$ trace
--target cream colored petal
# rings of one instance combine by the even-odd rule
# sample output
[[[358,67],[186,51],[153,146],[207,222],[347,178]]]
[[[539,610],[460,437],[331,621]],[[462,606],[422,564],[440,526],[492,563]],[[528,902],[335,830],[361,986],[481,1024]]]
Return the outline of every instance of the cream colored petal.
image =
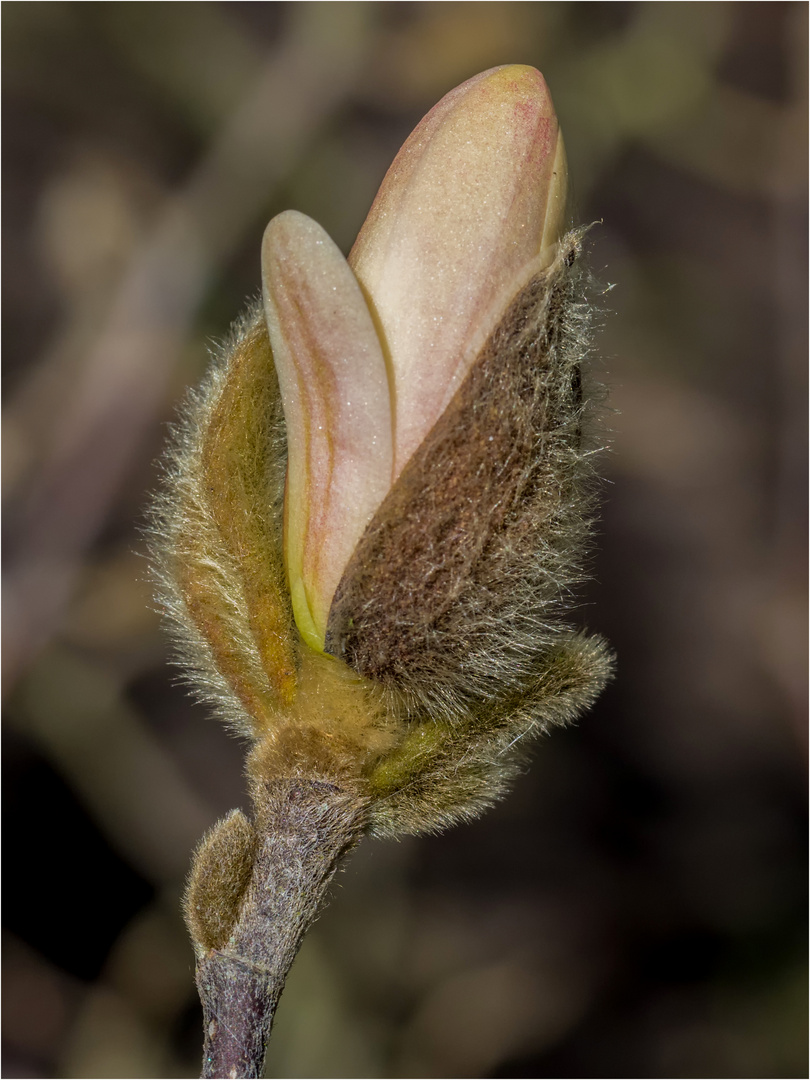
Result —
[[[262,255],[263,296],[268,329],[280,385],[288,438],[288,466],[285,502],[285,553],[296,623],[309,646],[322,650],[331,599],[350,555],[391,484],[393,455],[391,400],[384,356],[370,313],[356,279],[339,249],[320,226],[299,212],[288,211],[271,220],[265,233]]]
[[[483,73],[446,95],[414,130],[389,169],[349,259],[383,329],[393,368],[395,389],[395,477],[444,410],[506,305],[529,275],[551,262],[564,223],[566,179],[565,157],[552,102],[541,73],[527,66],[506,66]]]

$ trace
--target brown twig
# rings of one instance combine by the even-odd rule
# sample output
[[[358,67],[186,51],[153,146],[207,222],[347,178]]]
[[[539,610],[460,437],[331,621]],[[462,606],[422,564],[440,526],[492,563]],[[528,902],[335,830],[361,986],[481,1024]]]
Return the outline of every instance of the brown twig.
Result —
[[[202,1077],[260,1077],[275,1010],[288,974],[304,934],[318,913],[330,881],[341,860],[362,836],[367,820],[367,801],[328,782],[295,778],[265,782],[255,790],[257,849],[250,881],[241,904],[239,914],[226,946],[208,950],[198,957],[197,984],[203,1007],[205,1032]]]

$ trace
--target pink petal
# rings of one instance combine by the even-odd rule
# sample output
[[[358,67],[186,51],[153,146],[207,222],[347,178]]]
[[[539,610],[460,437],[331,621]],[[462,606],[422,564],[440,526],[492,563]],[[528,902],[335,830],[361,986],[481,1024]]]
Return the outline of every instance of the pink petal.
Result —
[[[349,259],[382,328],[394,371],[395,429],[395,477],[444,410],[505,307],[526,280],[553,259],[563,220],[565,203],[565,157],[555,112],[543,76],[533,68],[514,64],[482,73],[446,95],[417,126],[391,165]]]
[[[311,647],[322,650],[329,609],[334,592],[354,547],[391,485],[393,457],[391,401],[385,359],[365,298],[342,253],[322,228],[304,215],[291,210],[272,219],[265,233],[262,256],[264,306],[283,403],[288,438],[288,466],[285,505],[285,552],[295,617],[300,633]]]

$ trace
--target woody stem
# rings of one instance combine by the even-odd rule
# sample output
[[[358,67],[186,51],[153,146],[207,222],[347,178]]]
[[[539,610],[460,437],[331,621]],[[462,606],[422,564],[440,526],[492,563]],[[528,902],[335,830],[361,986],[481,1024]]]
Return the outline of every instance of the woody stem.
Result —
[[[330,881],[344,855],[359,841],[367,822],[367,802],[329,782],[295,778],[265,781],[254,793],[259,844],[248,888],[230,939],[223,948],[209,950],[198,960],[196,980],[203,1008],[205,1037],[202,1078],[253,1078],[262,1076],[266,1048],[275,1012],[288,973],[304,935],[320,909]]]

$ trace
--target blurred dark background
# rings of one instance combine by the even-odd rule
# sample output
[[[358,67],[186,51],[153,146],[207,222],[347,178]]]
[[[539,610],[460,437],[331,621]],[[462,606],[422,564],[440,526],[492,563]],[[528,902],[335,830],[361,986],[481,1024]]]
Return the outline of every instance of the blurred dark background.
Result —
[[[806,469],[807,5],[803,3],[3,3],[5,665],[4,1065],[6,1077],[196,1077],[202,1038],[190,950],[178,905],[192,847],[215,818],[245,801],[240,748],[179,686],[147,583],[142,527],[168,425],[186,388],[202,377],[209,347],[259,287],[258,251],[265,221],[289,206],[313,215],[347,251],[389,162],[414,123],[451,87],[496,63],[529,62],[545,72],[566,134],[578,220],[601,220],[593,235],[592,269],[610,290],[600,361],[612,406],[600,542],[581,622],[609,637],[619,655],[617,679],[583,722],[544,741],[508,799],[478,822],[433,838],[361,846],[336,884],[333,901],[304,944],[280,1008],[267,1071],[272,1077],[806,1077]]]

